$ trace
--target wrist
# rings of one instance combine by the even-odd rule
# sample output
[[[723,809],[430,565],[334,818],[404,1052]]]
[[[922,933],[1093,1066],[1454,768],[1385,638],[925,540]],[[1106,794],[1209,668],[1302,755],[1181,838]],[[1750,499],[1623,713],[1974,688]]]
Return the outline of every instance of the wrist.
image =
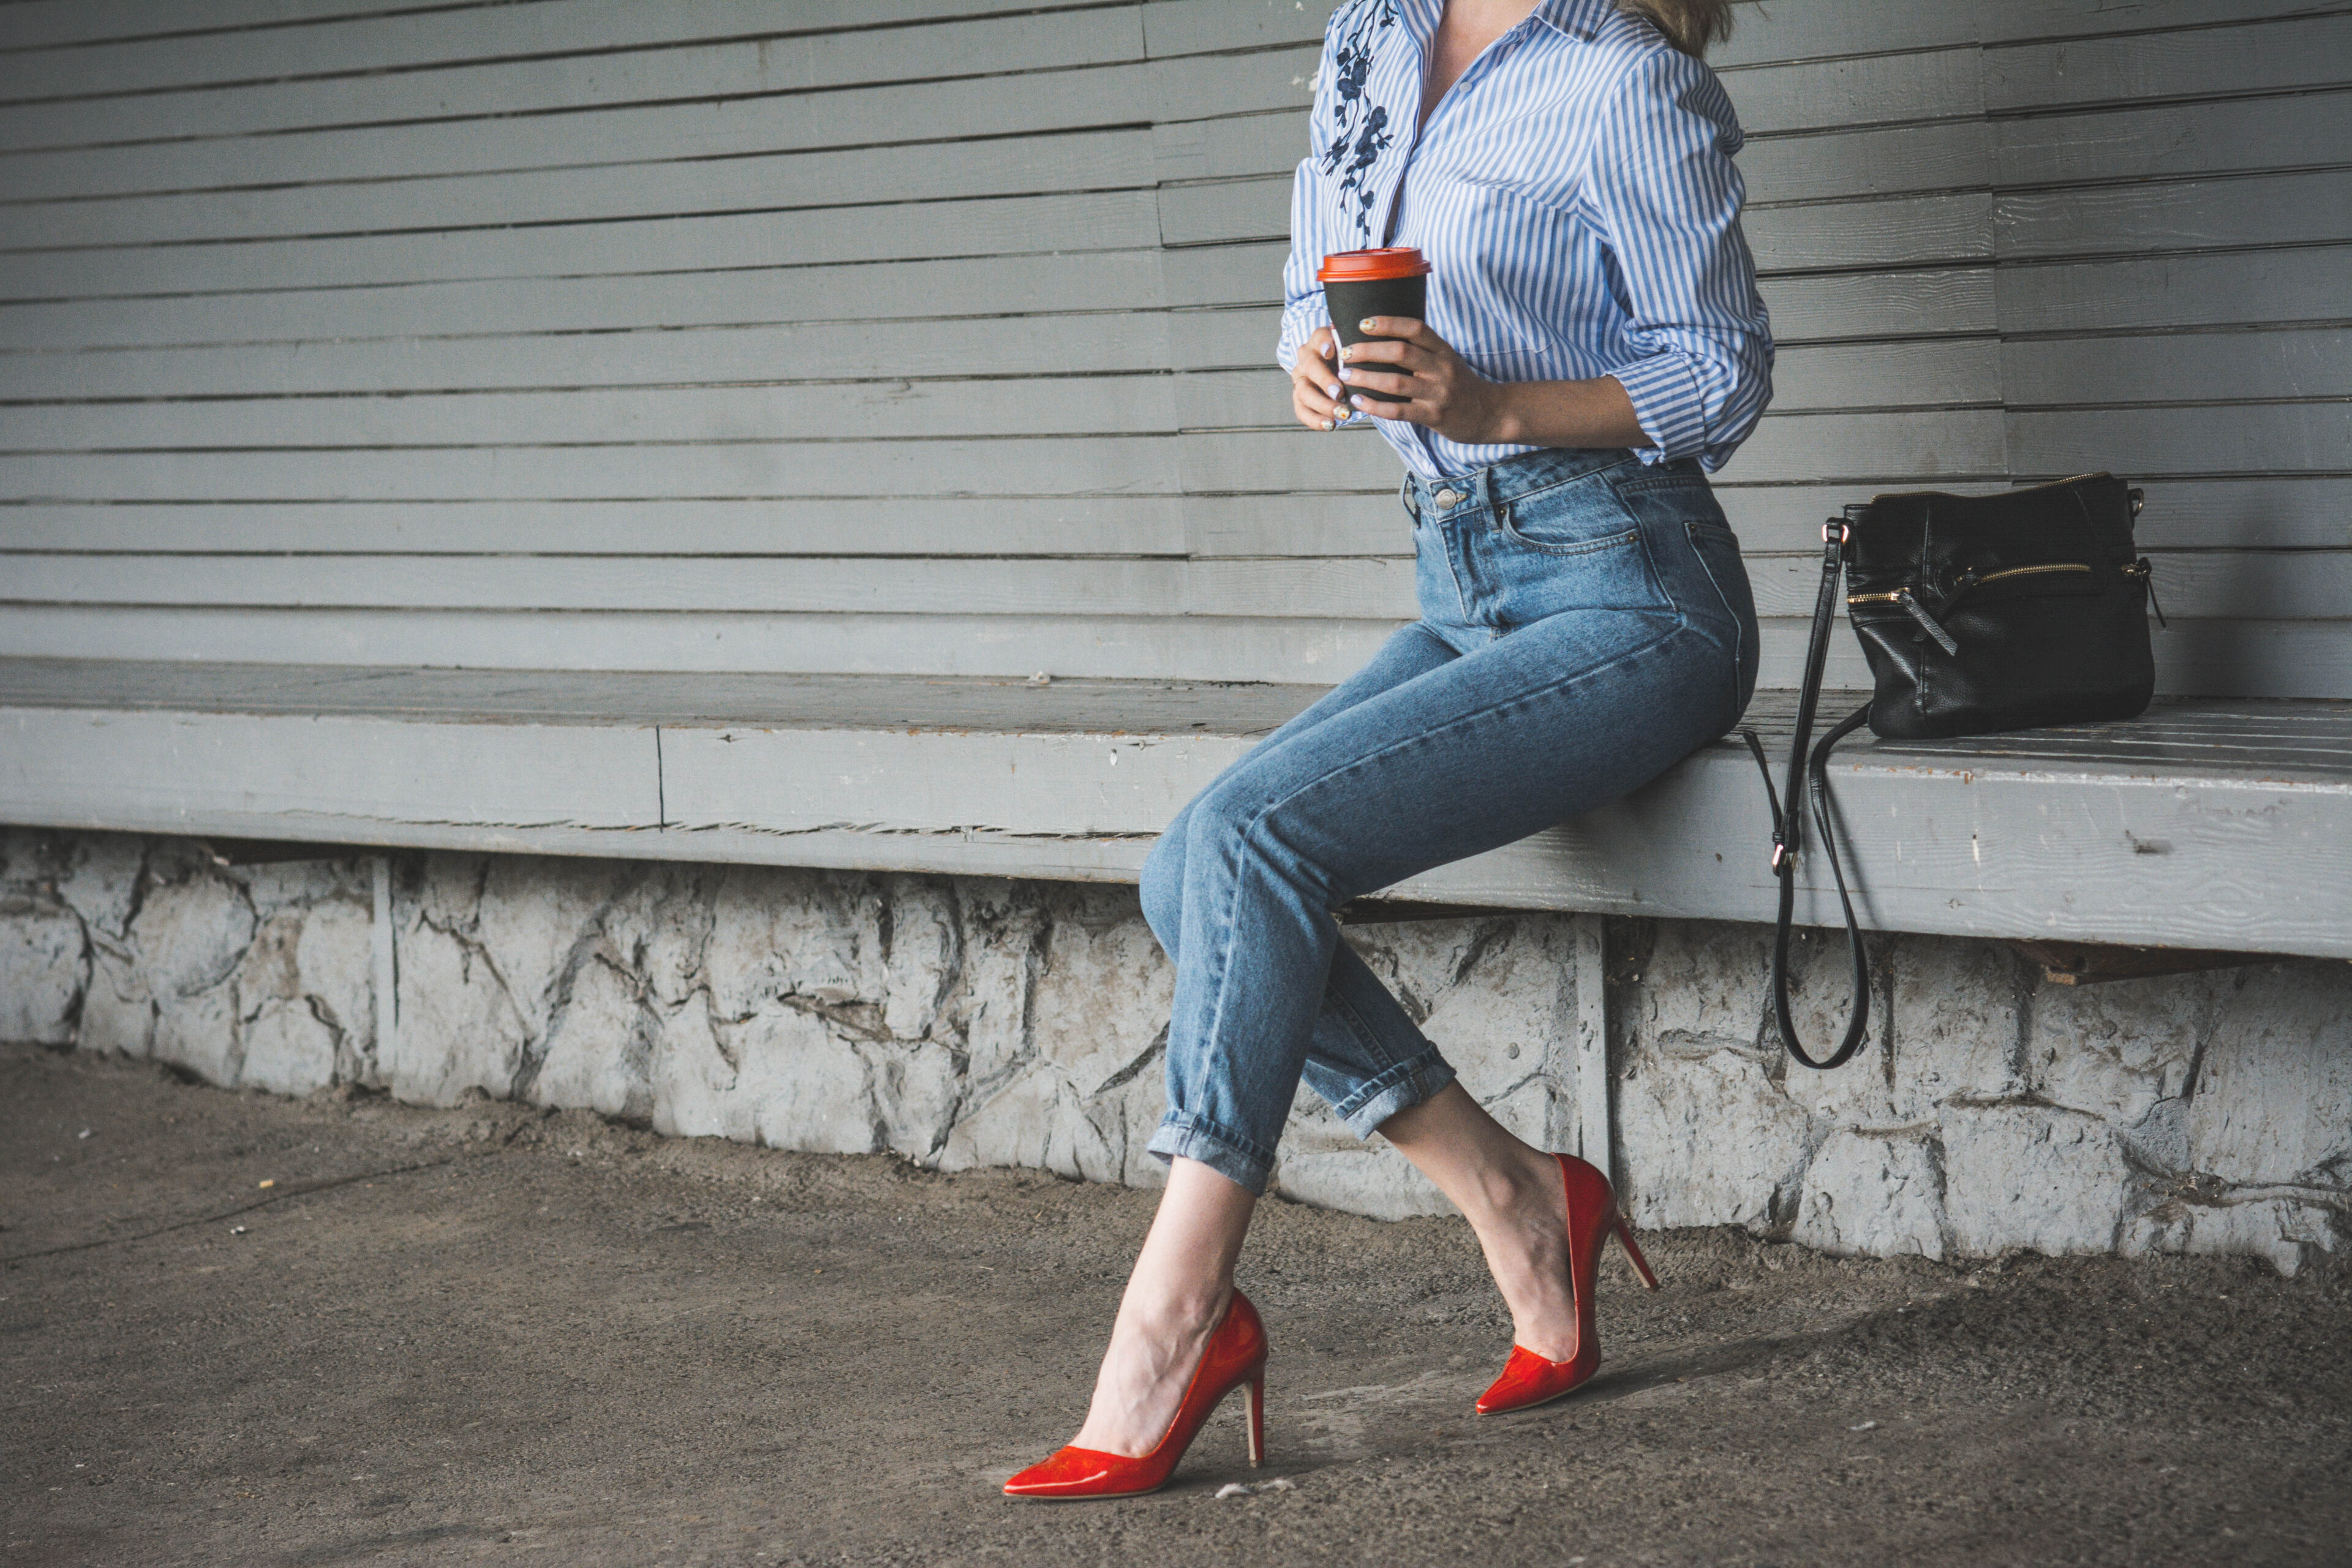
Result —
[[[1520,387],[1526,384],[1495,383],[1491,384],[1489,411],[1482,445],[1534,445],[1527,439],[1528,423]]]

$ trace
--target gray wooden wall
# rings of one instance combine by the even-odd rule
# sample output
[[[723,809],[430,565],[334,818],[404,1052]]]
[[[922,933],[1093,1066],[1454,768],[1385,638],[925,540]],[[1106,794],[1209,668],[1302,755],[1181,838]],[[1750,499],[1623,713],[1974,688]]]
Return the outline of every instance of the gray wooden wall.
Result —
[[[1377,438],[1298,431],[1271,360],[1288,195],[1326,4],[1285,0],[541,0],[476,5],[374,0],[12,0],[0,24],[0,654],[326,662],[1336,680],[1412,610],[1394,461]],[[2146,480],[2170,690],[2352,697],[2352,7],[2266,0],[1775,0],[1717,60],[1748,130],[1749,229],[1782,345],[1775,407],[1722,481],[1770,625],[1768,684],[1793,675],[1819,518],[1872,489],[1925,482],[1975,488],[2105,466]]]

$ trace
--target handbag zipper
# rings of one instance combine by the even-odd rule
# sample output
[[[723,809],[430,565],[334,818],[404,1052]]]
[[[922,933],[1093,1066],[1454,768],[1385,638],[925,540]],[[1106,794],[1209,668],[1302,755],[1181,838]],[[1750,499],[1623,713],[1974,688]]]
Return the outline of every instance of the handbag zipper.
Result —
[[[2092,565],[2077,563],[2057,563],[2038,564],[2005,569],[1979,577],[1970,577],[1968,586],[1979,586],[2021,576],[2050,574],[2087,574],[2095,570]],[[1850,595],[1847,599],[1848,605],[1878,604],[1899,604],[1913,591],[1908,588],[1891,592]],[[2128,574],[2133,571],[2127,567],[2121,569]]]
[[[1949,656],[1958,657],[1958,642],[1923,604],[1914,589],[1907,587],[1895,591],[1848,595],[1848,606],[1867,604],[1895,604]],[[2090,574],[2095,568],[2083,563],[2049,563],[2005,569],[1979,577],[1971,570],[1963,573],[1950,593],[1941,599],[1945,607],[1979,587],[2002,580],[2039,574]]]
[[[2090,564],[2076,563],[2061,563],[2032,565],[2005,569],[1977,578],[1977,584],[1980,585],[2020,576],[2050,574],[2087,574],[2095,570]]]

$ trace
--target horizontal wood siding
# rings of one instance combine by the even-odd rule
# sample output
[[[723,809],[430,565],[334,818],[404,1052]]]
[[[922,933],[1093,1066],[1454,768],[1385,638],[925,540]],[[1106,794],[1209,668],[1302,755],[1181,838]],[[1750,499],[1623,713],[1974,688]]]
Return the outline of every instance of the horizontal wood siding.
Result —
[[[1415,609],[1395,460],[1370,435],[1298,431],[1271,358],[1294,167],[1328,3],[1279,0],[709,0],[672,6],[383,0],[18,0],[0,6],[0,653],[202,660],[1092,676],[1317,682],[1342,676]],[[2140,532],[2170,625],[2156,633],[2163,686],[2182,694],[2352,696],[2352,11],[2270,0],[1795,0],[1755,7],[1716,62],[1748,128],[1748,229],[1780,346],[1773,408],[1717,484],[1748,548],[1772,685],[1795,678],[1819,518],[1874,489],[1926,485],[1979,491],[2095,467],[2130,474],[2149,494]],[[1859,654],[1842,644],[1832,675],[1860,680]]]

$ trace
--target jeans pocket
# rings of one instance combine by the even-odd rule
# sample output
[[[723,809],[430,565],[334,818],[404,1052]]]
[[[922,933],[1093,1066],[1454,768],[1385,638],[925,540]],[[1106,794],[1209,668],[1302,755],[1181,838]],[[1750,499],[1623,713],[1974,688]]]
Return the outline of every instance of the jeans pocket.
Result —
[[[1496,508],[1490,548],[1482,552],[1482,589],[1492,595],[1491,608],[1505,626],[1524,625],[1569,610],[1671,611],[1674,604],[1654,558],[1650,531],[1599,474],[1591,474],[1509,501]]]
[[[1582,555],[1622,547],[1638,539],[1640,526],[1637,519],[1601,472],[1596,471],[1505,502],[1496,509],[1496,526],[1507,541],[1525,549],[1557,555]]]

